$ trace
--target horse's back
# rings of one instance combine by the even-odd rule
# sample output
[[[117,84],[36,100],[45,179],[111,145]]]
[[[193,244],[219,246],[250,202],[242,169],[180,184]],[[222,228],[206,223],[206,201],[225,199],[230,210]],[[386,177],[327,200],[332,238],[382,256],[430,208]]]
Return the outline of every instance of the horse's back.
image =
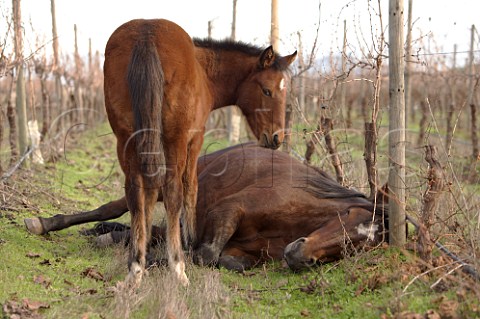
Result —
[[[297,214],[291,209],[283,209],[292,206],[297,207],[300,201],[303,206],[297,209],[307,211],[318,205],[319,200],[313,194],[305,191],[308,186],[308,179],[319,173],[298,161],[286,153],[266,149],[254,144],[242,144],[210,155],[199,160],[199,196],[198,205],[200,214],[204,214],[208,209],[213,207],[221,201],[235,209],[238,205],[246,208],[244,213],[250,216],[259,213],[263,216],[263,212],[272,211],[271,217],[275,215],[273,211],[282,211],[282,214]]]
[[[163,19],[136,19],[125,23],[116,29],[110,37],[107,43],[105,51],[105,60],[106,66],[110,67],[109,63],[114,63],[115,68],[121,62],[126,66],[128,64],[134,45],[140,40],[150,37],[156,45],[159,56],[162,61],[168,59],[168,63],[164,63],[163,67],[166,77],[168,77],[167,73],[175,70],[179,68],[185,68],[192,64],[195,58],[195,49],[192,41],[190,37],[183,28],[173,22]],[[124,61],[120,61],[122,57]]]

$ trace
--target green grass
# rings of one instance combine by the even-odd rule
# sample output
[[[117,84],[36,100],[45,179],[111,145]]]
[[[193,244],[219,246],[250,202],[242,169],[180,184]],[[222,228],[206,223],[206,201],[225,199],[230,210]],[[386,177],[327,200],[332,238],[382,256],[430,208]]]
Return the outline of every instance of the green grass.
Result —
[[[393,318],[400,313],[409,312],[423,314],[431,310],[446,316],[445,312],[453,307],[458,318],[480,318],[478,303],[479,285],[458,272],[446,276],[449,261],[444,258],[438,269],[423,274],[428,268],[424,267],[411,252],[383,247],[349,256],[339,262],[322,265],[300,273],[293,273],[280,262],[270,263],[242,274],[217,269],[201,268],[188,263],[187,272],[192,284],[187,288],[179,287],[165,268],[153,269],[135,294],[127,294],[116,285],[126,276],[126,249],[122,246],[100,249],[95,247],[90,239],[80,235],[77,231],[92,225],[78,226],[43,236],[30,235],[23,226],[23,218],[35,216],[50,216],[60,213],[71,213],[94,208],[123,194],[123,178],[116,161],[114,138],[105,124],[87,132],[77,134],[64,145],[65,153],[54,162],[44,167],[34,167],[30,172],[20,171],[9,180],[2,192],[8,201],[0,202],[0,301],[6,318],[11,316],[14,303],[20,304],[24,316],[40,315],[46,318],[162,318],[175,315],[179,318],[359,318]],[[353,133],[339,133],[338,138],[346,138],[344,147],[357,151],[347,154],[355,161],[361,161],[361,135]],[[206,136],[204,151],[209,152],[229,146],[225,139],[219,140]],[[43,302],[44,308],[31,310],[33,302]],[[418,204],[418,200],[411,196],[411,208]],[[445,278],[434,288],[430,288],[439,278]],[[471,185],[473,195],[479,185]],[[420,164],[420,153],[414,163]],[[300,151],[303,146],[299,142],[297,147]],[[121,221],[130,219],[126,215]],[[322,162],[327,168],[329,162]]]
[[[78,298],[79,294],[89,294],[93,290],[97,291],[102,289],[104,284],[81,273],[90,268],[101,270],[105,264],[113,255],[108,249],[100,253],[84,238],[80,237],[74,228],[43,237],[28,234],[23,227],[21,218],[10,221],[11,225],[5,226],[3,221],[0,230],[3,243],[0,247],[0,253],[5,261],[0,268],[0,282],[4,283],[3,288],[0,293],[0,300],[3,302],[9,299],[24,298],[48,302],[51,308],[62,307],[62,301],[71,298]]]
[[[208,135],[204,137],[204,141],[202,149],[202,154],[209,153],[211,153],[225,148],[231,145],[229,143],[226,138],[217,138],[213,136]]]
[[[81,144],[69,139],[64,145],[65,152],[53,163],[49,163],[44,167],[35,167],[29,172],[18,171],[7,183],[7,188],[13,191],[15,200],[10,201],[5,207],[16,206],[16,211],[0,210],[0,253],[3,261],[0,267],[0,281],[3,287],[0,291],[0,303],[40,301],[47,305],[46,315],[61,311],[70,300],[76,300],[79,306],[85,304],[79,308],[77,314],[89,308],[88,304],[98,303],[98,294],[105,294],[106,282],[112,282],[113,278],[95,279],[87,274],[88,269],[103,274],[106,266],[114,257],[112,249],[97,250],[86,237],[79,235],[78,230],[87,226],[74,227],[42,236],[33,235],[27,232],[23,224],[23,218],[38,216],[50,216],[60,213],[69,213],[92,208],[100,203],[117,197],[122,189],[115,192],[109,183],[111,178],[118,177],[117,165],[112,154],[112,137],[106,140],[98,137],[108,128],[104,125],[96,130],[83,135]],[[16,201],[24,205],[13,205]],[[106,145],[110,152],[104,149]]]
[[[339,262],[318,267],[296,274],[278,264],[270,264],[262,269],[255,269],[242,278],[227,271],[222,271],[224,281],[234,292],[233,310],[237,318],[263,317],[268,318],[379,318],[383,315],[389,315],[406,311],[417,313],[425,313],[429,310],[436,309],[435,300],[443,299],[458,302],[454,292],[432,292],[428,285],[434,276],[414,281],[406,292],[402,291],[414,277],[414,273],[407,273],[412,270],[418,270],[414,258],[394,249],[380,250],[362,253],[354,258],[347,258]],[[480,315],[468,307],[462,307],[461,312],[470,315]]]
[[[91,201],[96,199],[94,198],[100,189],[101,196],[112,191],[114,196],[121,193],[123,184],[123,176],[119,168],[115,148],[114,137],[109,126],[105,124],[95,130],[86,132],[82,138],[83,143],[88,143],[86,147],[79,146],[77,142],[73,140],[69,140],[64,143],[64,151],[55,166],[52,178],[55,182],[56,190],[68,198],[75,198],[75,200],[91,205]]]

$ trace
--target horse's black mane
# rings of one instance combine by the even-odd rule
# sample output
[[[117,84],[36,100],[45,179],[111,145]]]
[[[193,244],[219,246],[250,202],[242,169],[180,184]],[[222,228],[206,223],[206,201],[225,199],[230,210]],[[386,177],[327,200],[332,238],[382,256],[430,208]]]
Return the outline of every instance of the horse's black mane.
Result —
[[[355,190],[347,188],[341,185],[329,175],[326,172],[308,164],[308,167],[316,171],[317,174],[310,174],[307,179],[307,184],[306,191],[309,192],[318,198],[329,199],[365,198],[369,202],[366,195]],[[382,202],[375,204],[374,202],[370,202],[371,208],[366,208],[373,211],[377,214],[383,214],[386,221],[388,214],[388,205],[386,205]],[[388,229],[388,221],[386,224]]]
[[[239,41],[235,41],[228,39],[221,40],[207,39],[209,38],[204,39],[194,38],[193,41],[195,46],[205,48],[216,50],[233,51],[238,51],[251,56],[259,56],[265,49],[255,45]]]
[[[253,56],[258,57],[263,53],[266,48],[263,48],[252,44],[239,41],[235,41],[230,39],[219,40],[209,39],[208,38],[204,39],[194,38],[193,41],[195,46],[198,47],[209,49],[216,51],[233,51],[240,52],[249,56]],[[284,70],[277,62],[280,57],[275,51],[275,61],[272,67],[279,69]]]
[[[314,169],[318,174],[313,175],[308,177],[307,182],[309,187],[305,189],[319,198],[345,198],[358,197],[367,198],[364,194],[359,192],[355,190],[344,187],[337,182],[330,176],[322,170],[309,166],[309,167]]]

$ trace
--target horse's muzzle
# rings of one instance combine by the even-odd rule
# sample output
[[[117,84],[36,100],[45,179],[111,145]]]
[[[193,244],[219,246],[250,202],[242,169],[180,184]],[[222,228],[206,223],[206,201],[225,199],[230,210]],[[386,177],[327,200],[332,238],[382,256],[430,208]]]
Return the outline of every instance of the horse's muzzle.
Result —
[[[279,148],[281,146],[282,142],[282,140],[278,133],[273,134],[270,138],[269,138],[268,134],[264,133],[263,133],[260,141],[260,145],[263,147],[268,148],[275,150]]]
[[[288,265],[293,271],[297,271],[313,266],[316,262],[315,260],[306,256],[305,257],[304,248],[306,242],[306,238],[302,237],[291,243],[287,245],[284,251],[284,257]]]

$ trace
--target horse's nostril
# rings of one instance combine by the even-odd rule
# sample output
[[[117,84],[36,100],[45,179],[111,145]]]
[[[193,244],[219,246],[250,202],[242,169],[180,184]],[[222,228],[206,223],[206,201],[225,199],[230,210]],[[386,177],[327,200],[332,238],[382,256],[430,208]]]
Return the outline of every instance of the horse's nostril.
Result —
[[[273,139],[273,143],[276,147],[277,146],[280,144],[279,139],[279,138],[278,134],[274,134]]]
[[[305,237],[302,237],[297,240],[299,243],[305,243],[306,241]]]
[[[263,133],[262,136],[263,141],[261,142],[264,142],[265,146],[268,146],[269,145],[269,141],[268,136],[266,133]]]

